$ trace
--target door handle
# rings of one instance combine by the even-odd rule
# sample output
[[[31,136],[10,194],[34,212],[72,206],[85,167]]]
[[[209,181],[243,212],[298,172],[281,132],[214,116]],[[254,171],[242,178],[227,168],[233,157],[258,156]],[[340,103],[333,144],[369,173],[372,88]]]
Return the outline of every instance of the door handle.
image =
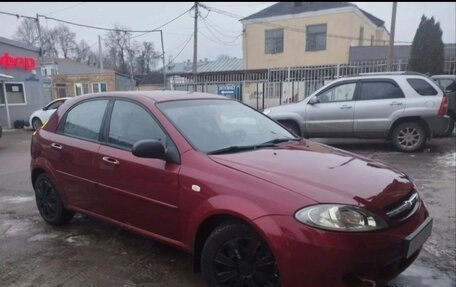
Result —
[[[62,150],[63,148],[63,146],[59,144],[55,143],[51,143],[51,147],[56,150]]]
[[[120,163],[119,161],[113,158],[109,158],[111,157],[104,156],[102,159],[104,162],[112,165],[119,165]]]
[[[390,106],[400,106],[404,104],[401,102],[394,102],[396,101],[392,102],[391,101]]]
[[[348,105],[344,105],[339,108],[341,109],[350,109],[353,107]]]

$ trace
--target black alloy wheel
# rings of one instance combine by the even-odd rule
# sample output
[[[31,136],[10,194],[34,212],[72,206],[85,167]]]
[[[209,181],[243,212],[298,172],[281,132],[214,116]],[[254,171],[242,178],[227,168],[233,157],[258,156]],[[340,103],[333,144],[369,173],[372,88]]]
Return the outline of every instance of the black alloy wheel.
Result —
[[[53,182],[52,181],[49,176],[45,174],[41,174],[37,179],[35,183],[35,191],[36,203],[40,214],[44,220],[48,223],[52,225],[61,225],[66,223],[70,221],[74,215],[74,213],[66,210]]]
[[[269,248],[261,238],[252,230],[249,227],[242,224],[232,224],[219,227],[211,234],[207,241],[203,250],[202,266],[203,274],[211,287],[276,287],[280,286],[279,274],[275,259]]]

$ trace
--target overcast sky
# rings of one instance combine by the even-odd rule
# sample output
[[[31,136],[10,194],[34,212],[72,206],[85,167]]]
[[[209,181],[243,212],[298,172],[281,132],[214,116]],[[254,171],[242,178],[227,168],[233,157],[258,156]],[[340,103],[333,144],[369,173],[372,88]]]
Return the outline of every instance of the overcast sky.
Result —
[[[144,30],[153,29],[181,14],[192,6],[194,2],[176,2],[172,3],[160,2],[141,3],[135,2],[124,3],[88,2],[32,2],[24,3],[0,2],[0,11],[31,16],[39,14],[79,23],[96,26],[112,27],[115,22],[137,30]],[[242,25],[238,20],[215,12],[202,9],[202,17],[207,17],[205,21],[199,21],[198,50],[198,58],[215,59],[218,54],[228,54],[229,56],[242,57],[242,37],[235,38],[242,32]],[[399,2],[397,11],[396,32],[395,41],[412,41],[422,15],[433,16],[440,24],[443,31],[443,43],[456,43],[456,3],[448,2],[444,3],[436,2]],[[193,33],[193,20],[190,12],[163,28],[165,51],[166,55],[175,57]],[[274,2],[200,2],[202,3],[238,15],[247,16],[276,3]],[[361,8],[385,21],[386,28],[390,30],[392,2],[352,2]],[[69,27],[77,33],[77,41],[84,39],[89,45],[93,45],[93,49],[97,49],[97,38],[99,34],[103,37],[106,32],[74,26]],[[13,17],[0,14],[0,21],[1,25],[0,36],[11,38],[15,32],[20,21]],[[193,40],[190,40],[187,46],[176,59],[177,62],[193,58]],[[154,41],[156,49],[161,49],[159,34],[152,33],[136,38],[136,40]],[[50,28],[56,25],[55,21],[41,19],[41,25]],[[213,29],[208,30],[207,24]]]

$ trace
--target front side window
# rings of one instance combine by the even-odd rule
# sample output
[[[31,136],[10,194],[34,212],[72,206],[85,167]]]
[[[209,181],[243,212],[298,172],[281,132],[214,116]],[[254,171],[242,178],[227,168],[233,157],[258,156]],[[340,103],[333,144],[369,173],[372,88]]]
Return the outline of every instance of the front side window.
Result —
[[[136,104],[126,101],[117,100],[114,105],[111,117],[108,140],[108,143],[128,149],[131,149],[135,143],[141,140],[157,140],[161,142],[166,146],[166,135],[151,115],[142,107]]]
[[[369,100],[384,99],[403,98],[404,96],[402,92],[399,87],[390,82],[363,82],[361,88],[360,96],[360,100]]]
[[[6,94],[8,102],[8,104],[25,104],[26,102],[24,87],[23,83],[5,83]],[[3,88],[0,84],[0,88],[2,88],[2,90],[0,93],[0,104],[5,104],[5,95],[3,95]]]
[[[320,103],[340,102],[345,101],[352,101],[354,97],[356,87],[356,83],[346,83],[348,84],[343,84],[333,87],[319,95],[318,94],[318,99]]]
[[[271,54],[282,53],[283,51],[283,46],[284,38],[283,29],[271,29],[269,30],[265,30],[265,54]]]
[[[306,51],[312,51],[325,50],[326,48],[326,41],[327,25],[325,24],[321,24],[319,25],[315,25],[307,26],[306,31]]]
[[[107,91],[107,87],[106,83],[92,83],[92,92],[95,93],[101,92],[105,92]]]
[[[422,79],[407,79],[407,81],[417,93],[423,96],[430,96],[437,95],[438,93],[428,82]]]
[[[224,100],[183,100],[160,103],[157,105],[159,108],[195,149],[208,153],[231,147],[252,147],[276,139],[293,139],[294,137],[291,133],[266,116],[236,101]]]
[[[75,95],[78,96],[85,94],[87,94],[89,92],[88,89],[88,84],[84,83],[76,83],[75,85],[74,83],[75,89]]]
[[[84,139],[94,140],[98,140],[103,117],[109,100],[94,100],[92,101],[84,102],[76,106],[69,111],[66,117],[65,122],[63,126],[63,134],[73,136]]]

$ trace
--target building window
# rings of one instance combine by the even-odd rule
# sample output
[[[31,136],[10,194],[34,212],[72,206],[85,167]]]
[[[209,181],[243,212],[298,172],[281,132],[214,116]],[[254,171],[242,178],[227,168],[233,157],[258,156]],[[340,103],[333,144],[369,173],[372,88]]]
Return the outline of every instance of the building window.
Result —
[[[95,93],[102,92],[106,92],[107,90],[107,84],[105,83],[92,83],[92,92]]]
[[[271,29],[269,30],[265,30],[265,54],[271,54],[282,53],[283,51],[283,42],[284,38],[283,29]]]
[[[66,84],[56,84],[56,92],[57,98],[60,98],[67,97],[66,90]]]
[[[359,46],[363,46],[364,38],[364,27],[361,26],[360,28],[359,35]]]
[[[24,84],[22,83],[4,83],[5,87],[7,99],[9,105],[22,104],[26,104],[26,100],[24,88]],[[2,93],[0,93],[0,103],[1,105],[5,104],[5,96],[3,93],[3,87],[1,84],[0,87],[2,89]]]
[[[374,44],[374,35],[371,35],[370,44],[372,47]]]
[[[327,25],[325,24],[321,24],[319,25],[315,25],[307,26],[306,29],[306,51],[312,51],[325,50],[326,48],[326,39]]]
[[[89,92],[88,85],[89,84],[83,83],[76,83],[74,84],[75,90],[75,95],[78,96],[85,94]]]

